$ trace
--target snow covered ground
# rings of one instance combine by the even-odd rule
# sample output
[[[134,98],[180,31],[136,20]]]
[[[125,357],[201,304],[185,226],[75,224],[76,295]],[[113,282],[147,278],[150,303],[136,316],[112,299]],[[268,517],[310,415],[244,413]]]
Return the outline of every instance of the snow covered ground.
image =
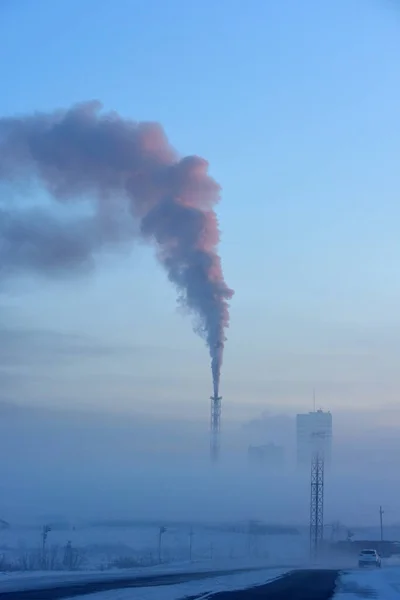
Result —
[[[91,600],[160,600],[179,600],[193,596],[200,595],[204,599],[211,593],[234,590],[244,589],[255,586],[262,585],[284,575],[288,571],[283,569],[270,569],[270,570],[250,572],[212,578],[204,580],[187,582],[175,585],[129,589],[113,590],[89,595]]]
[[[286,571],[290,569],[291,565],[279,567],[266,567],[265,563],[254,561],[236,563],[231,561],[218,561],[216,562],[171,564],[154,567],[106,571],[102,572],[87,571],[77,572],[67,572],[63,571],[57,572],[46,571],[5,573],[0,573],[0,592],[33,589],[40,587],[52,587],[59,584],[87,583],[95,581],[125,579],[131,577],[148,577],[161,575],[228,571],[238,569],[249,569],[249,573],[242,573],[242,576],[255,576],[262,571],[272,573],[276,571]]]
[[[62,583],[84,582],[140,576],[148,576],[169,573],[205,572],[257,568],[289,569],[304,564],[308,559],[308,539],[305,534],[261,535],[249,535],[244,524],[229,530],[225,526],[198,524],[190,525],[165,523],[166,531],[162,533],[161,548],[161,565],[158,560],[159,526],[146,524],[121,527],[83,524],[52,528],[46,540],[47,570],[42,570],[40,561],[42,553],[41,542],[42,529],[38,526],[11,527],[0,532],[0,592],[56,585]],[[71,571],[62,564],[68,542],[83,560],[78,569]]]
[[[370,598],[378,600],[398,600],[400,597],[400,564],[394,565],[389,562],[380,569],[364,570],[354,570],[343,573],[340,578],[334,598],[337,600],[359,600],[363,598]]]
[[[244,530],[229,531],[206,525],[173,525],[159,523],[167,528],[161,539],[161,560],[162,564],[201,563],[219,563],[229,561],[234,565],[262,560],[269,565],[292,564],[302,562],[308,554],[308,538],[306,534],[292,535],[250,535]],[[77,569],[82,570],[108,570],[114,568],[129,568],[156,565],[159,561],[159,525],[144,525],[120,527],[81,525],[68,525],[64,528],[51,528],[46,541],[46,554],[49,569],[53,571],[62,569],[68,542],[78,558]],[[21,570],[38,570],[41,566],[42,546],[42,527],[11,527],[0,532],[0,571]]]

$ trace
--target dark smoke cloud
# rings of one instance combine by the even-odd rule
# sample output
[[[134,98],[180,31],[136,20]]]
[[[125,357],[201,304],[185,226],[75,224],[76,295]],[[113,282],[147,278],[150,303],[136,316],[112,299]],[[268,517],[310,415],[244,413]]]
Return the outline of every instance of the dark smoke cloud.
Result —
[[[224,281],[220,258],[217,253],[219,234],[217,219],[213,207],[219,199],[220,187],[208,174],[208,162],[195,156],[179,159],[159,125],[154,123],[137,123],[123,119],[115,113],[103,114],[99,103],[93,102],[50,114],[36,114],[19,118],[0,119],[0,181],[13,184],[38,179],[54,200],[69,206],[92,199],[93,215],[65,221],[48,210],[27,211],[11,202],[5,203],[0,213],[0,273],[18,270],[32,270],[48,274],[91,266],[95,252],[107,245],[116,246],[138,233],[130,220],[139,225],[139,236],[156,244],[159,259],[166,269],[170,281],[177,287],[180,302],[195,316],[197,332],[204,337],[210,350],[215,395],[218,390],[226,328],[229,323],[229,301],[233,294]]]

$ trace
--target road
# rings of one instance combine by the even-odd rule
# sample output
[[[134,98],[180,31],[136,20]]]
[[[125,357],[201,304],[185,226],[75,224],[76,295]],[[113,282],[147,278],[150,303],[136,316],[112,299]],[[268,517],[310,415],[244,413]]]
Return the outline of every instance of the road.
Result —
[[[333,597],[335,590],[335,585],[339,572],[336,570],[324,570],[302,570],[292,572],[281,578],[261,586],[242,590],[226,592],[220,592],[213,595],[207,595],[207,600],[314,600],[329,600]],[[200,600],[204,596],[200,595],[187,600]]]
[[[247,572],[264,570],[267,568],[245,568],[234,570],[223,570],[219,571],[171,574],[133,577],[104,579],[96,581],[77,582],[53,585],[43,583],[43,587],[32,589],[5,591],[0,591],[0,600],[59,600],[101,592],[113,590],[171,585],[193,581]]]
[[[217,593],[211,596],[207,595],[209,600],[271,600],[328,600],[332,598],[335,588],[335,584],[339,571],[335,570],[300,570],[288,573],[288,575],[264,585],[244,590]],[[80,596],[98,592],[122,589],[169,585],[210,578],[234,573],[231,571],[199,573],[172,574],[148,577],[140,577],[68,584],[31,590],[12,591],[0,593],[0,600],[58,600]],[[201,600],[202,595],[186,600]],[[249,569],[236,570],[235,573],[249,571]]]

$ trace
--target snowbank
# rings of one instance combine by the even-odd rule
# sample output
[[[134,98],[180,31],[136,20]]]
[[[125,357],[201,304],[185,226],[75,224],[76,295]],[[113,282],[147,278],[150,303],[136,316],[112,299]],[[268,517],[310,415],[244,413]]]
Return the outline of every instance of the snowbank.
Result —
[[[337,600],[360,600],[360,598],[373,598],[377,600],[398,600],[400,596],[400,566],[385,566],[381,569],[365,570],[355,570],[346,572],[341,575],[334,598]]]
[[[186,563],[152,567],[118,570],[102,572],[95,571],[69,572],[62,571],[58,572],[40,571],[33,573],[21,572],[23,573],[0,574],[0,593],[8,591],[18,591],[78,583],[84,583],[116,580],[140,577],[155,577],[169,574],[204,573],[211,572],[230,571],[234,572],[240,569],[246,570],[248,573],[240,573],[234,576],[252,576],[257,577],[260,572],[269,573],[281,572],[290,570],[295,565],[268,566],[263,562],[226,561],[219,561],[196,563]]]

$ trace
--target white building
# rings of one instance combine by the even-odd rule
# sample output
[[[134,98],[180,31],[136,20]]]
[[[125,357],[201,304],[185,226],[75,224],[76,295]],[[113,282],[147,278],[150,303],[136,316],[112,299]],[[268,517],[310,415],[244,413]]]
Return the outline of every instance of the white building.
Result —
[[[330,412],[325,412],[321,410],[311,412],[297,415],[296,422],[297,452],[297,461],[298,465],[309,465],[311,460],[312,452],[317,446],[323,450],[326,464],[330,464],[332,453],[332,416]]]

